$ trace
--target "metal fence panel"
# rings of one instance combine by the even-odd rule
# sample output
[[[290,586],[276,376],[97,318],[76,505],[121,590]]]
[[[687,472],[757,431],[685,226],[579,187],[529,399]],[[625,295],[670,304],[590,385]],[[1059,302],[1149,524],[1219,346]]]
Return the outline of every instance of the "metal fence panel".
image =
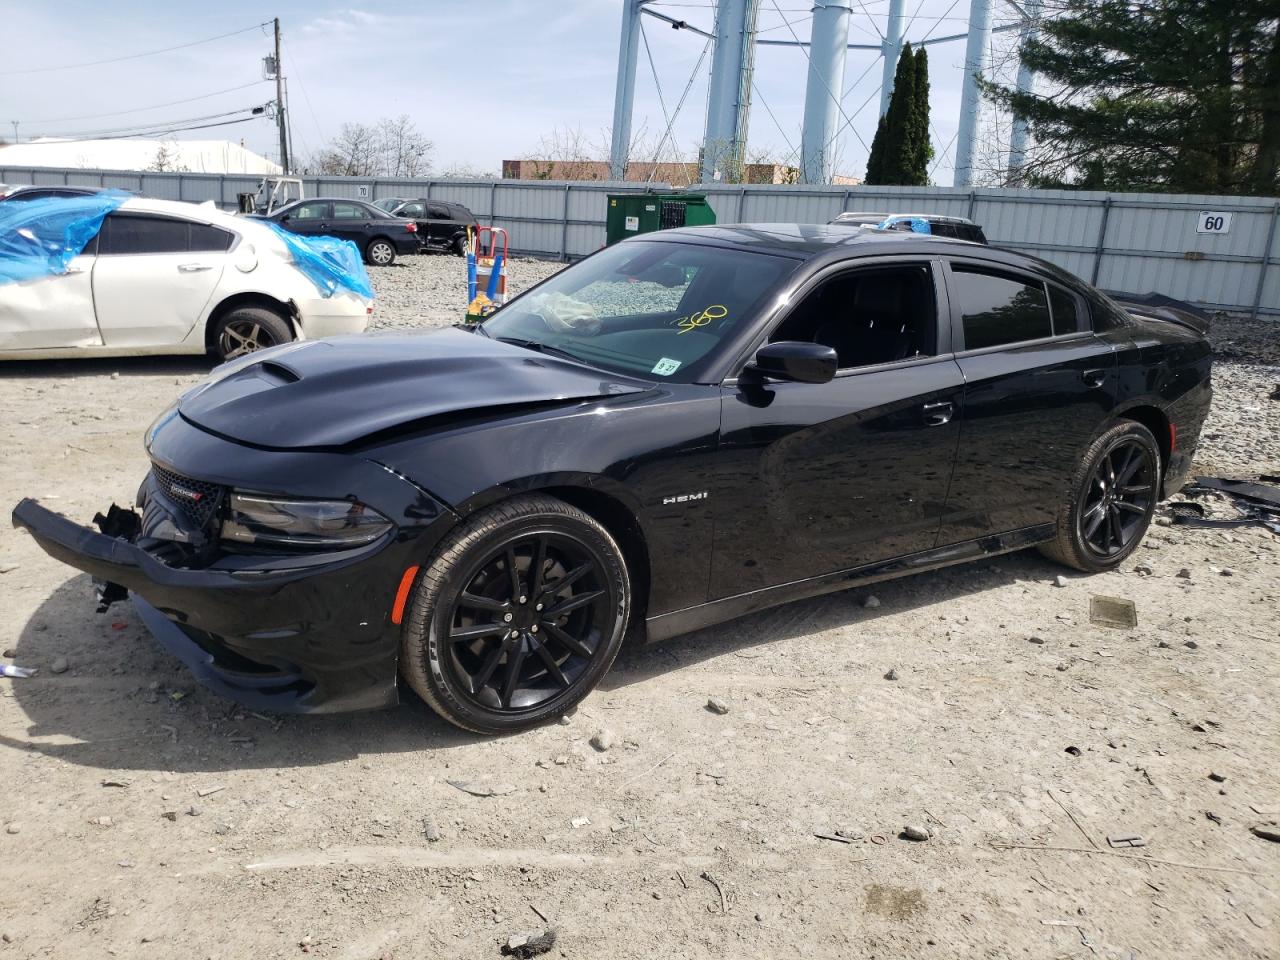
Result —
[[[1035,254],[1101,286],[1138,292],[1156,291],[1215,307],[1280,318],[1280,199],[1092,192],[1088,191],[774,185],[734,185],[714,183],[689,188],[706,194],[720,222],[827,222],[843,211],[916,212],[969,217],[982,224],[990,242]],[[480,220],[508,228],[514,253],[568,259],[587,255],[603,245],[608,193],[644,191],[645,185],[628,182],[401,179],[304,176],[305,195],[373,200],[391,196],[424,197],[466,204]],[[156,197],[235,206],[238,192],[256,193],[260,177],[241,175],[0,167],[0,183],[118,187]],[[1200,211],[1217,211],[1232,216],[1228,232],[1197,232]],[[647,185],[659,193],[672,189],[667,183]]]

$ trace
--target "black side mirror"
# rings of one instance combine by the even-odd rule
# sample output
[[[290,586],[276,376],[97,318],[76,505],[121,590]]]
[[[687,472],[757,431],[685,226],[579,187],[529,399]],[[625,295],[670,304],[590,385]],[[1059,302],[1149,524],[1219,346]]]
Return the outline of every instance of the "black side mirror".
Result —
[[[766,344],[758,350],[753,362],[746,368],[757,375],[780,380],[814,384],[830,382],[838,369],[838,353],[831,347],[809,342],[784,341]]]
[[[282,223],[287,223],[292,219],[292,215],[288,214],[284,214],[286,215],[282,215],[280,219]]]

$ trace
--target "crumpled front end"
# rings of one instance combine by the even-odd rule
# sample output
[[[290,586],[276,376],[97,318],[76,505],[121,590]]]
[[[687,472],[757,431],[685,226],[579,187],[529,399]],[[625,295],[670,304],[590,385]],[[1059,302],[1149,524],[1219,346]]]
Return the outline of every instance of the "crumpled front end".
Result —
[[[214,691],[255,708],[286,712],[336,712],[384,707],[396,703],[399,636],[397,595],[402,579],[453,521],[447,509],[419,488],[376,463],[350,454],[256,450],[213,436],[172,415],[153,427],[147,442],[154,466],[141,485],[134,510],[113,506],[97,517],[98,531],[82,526],[28,499],[13,509],[13,525],[29,530],[48,554],[92,575],[100,585],[101,609],[128,594],[150,631]],[[365,542],[350,544],[295,537],[245,538],[243,520],[231,514],[234,500],[297,504],[349,502],[353,511],[385,518]]]

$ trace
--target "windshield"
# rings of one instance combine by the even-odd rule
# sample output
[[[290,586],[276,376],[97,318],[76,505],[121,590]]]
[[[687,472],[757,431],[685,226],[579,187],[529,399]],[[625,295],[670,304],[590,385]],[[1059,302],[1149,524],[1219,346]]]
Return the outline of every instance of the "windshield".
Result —
[[[718,350],[752,316],[763,297],[797,266],[796,260],[741,250],[664,241],[628,241],[614,246],[569,267],[498,311],[482,325],[485,335],[570,356],[590,364],[631,374],[692,383]]]

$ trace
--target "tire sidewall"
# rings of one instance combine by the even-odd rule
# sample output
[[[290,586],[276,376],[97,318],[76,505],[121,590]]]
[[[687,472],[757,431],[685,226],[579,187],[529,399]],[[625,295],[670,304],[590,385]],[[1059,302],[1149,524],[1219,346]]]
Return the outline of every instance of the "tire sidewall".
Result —
[[[268,308],[255,306],[235,308],[219,319],[212,332],[212,351],[219,362],[224,362],[228,359],[222,352],[222,336],[227,326],[238,320],[250,320],[270,331],[275,342],[260,348],[260,350],[294,341],[295,337],[292,327],[287,320]],[[281,329],[275,330],[276,324]]]
[[[367,258],[371,264],[379,266],[390,266],[394,261],[396,256],[394,246],[388,241],[380,239],[375,239],[369,244]],[[382,261],[377,260],[374,255],[374,251],[380,247],[384,247],[388,250],[389,254],[386,260]]]
[[[1071,545],[1083,568],[1097,572],[1115,569],[1138,548],[1151,524],[1159,500],[1163,466],[1159,447],[1150,431],[1142,424],[1132,421],[1117,424],[1100,436],[1090,448],[1090,455],[1084,463],[1076,488],[1067,520]],[[1121,444],[1138,440],[1146,449],[1153,474],[1153,491],[1139,531],[1130,544],[1113,556],[1099,557],[1085,542],[1082,526],[1084,508],[1096,470],[1101,461]]]
[[[453,715],[446,718],[478,733],[502,733],[519,731],[562,715],[589,694],[610,667],[623,641],[629,612],[630,588],[627,570],[615,542],[593,526],[560,514],[533,514],[499,527],[470,544],[458,562],[453,563],[432,589],[424,590],[421,599],[427,611],[421,654],[429,686],[436,699]],[[569,689],[530,710],[509,716],[477,706],[454,688],[457,681],[445,660],[449,653],[446,620],[452,611],[454,599],[469,582],[496,548],[508,541],[541,532],[567,535],[578,541],[604,569],[612,614],[609,624],[601,629],[601,644],[588,669]]]

